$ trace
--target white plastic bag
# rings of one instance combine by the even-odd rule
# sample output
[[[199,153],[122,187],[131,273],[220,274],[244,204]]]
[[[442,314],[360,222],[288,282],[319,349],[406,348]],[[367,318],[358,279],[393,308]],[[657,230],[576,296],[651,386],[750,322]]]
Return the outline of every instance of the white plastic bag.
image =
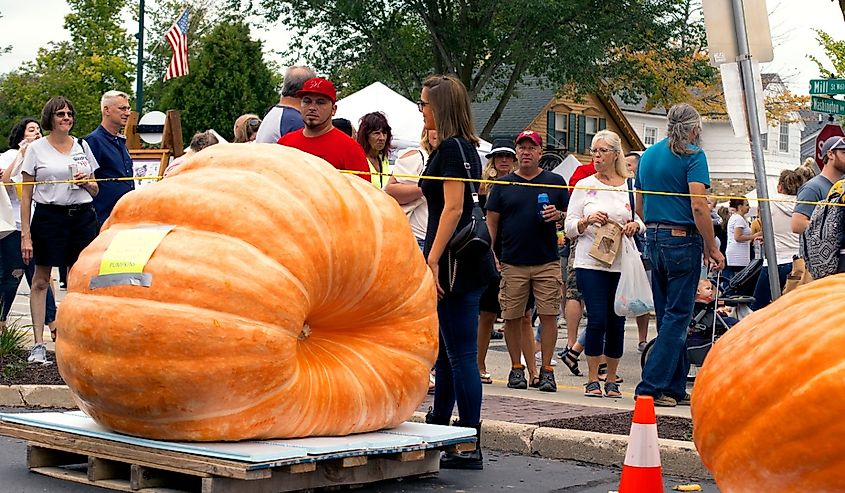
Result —
[[[622,270],[616,293],[614,308],[615,313],[619,316],[628,317],[636,317],[654,311],[654,304],[652,292],[640,254],[634,242],[633,238],[624,236],[620,261]]]

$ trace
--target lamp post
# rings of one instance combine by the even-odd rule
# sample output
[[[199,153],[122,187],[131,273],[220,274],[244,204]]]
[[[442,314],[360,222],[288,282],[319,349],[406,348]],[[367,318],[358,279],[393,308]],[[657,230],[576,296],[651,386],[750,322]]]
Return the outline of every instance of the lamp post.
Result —
[[[140,117],[142,112],[143,100],[143,83],[144,29],[144,10],[145,12],[144,0],[139,0],[139,23],[138,32],[136,35],[138,42],[137,65],[136,80],[136,111]]]

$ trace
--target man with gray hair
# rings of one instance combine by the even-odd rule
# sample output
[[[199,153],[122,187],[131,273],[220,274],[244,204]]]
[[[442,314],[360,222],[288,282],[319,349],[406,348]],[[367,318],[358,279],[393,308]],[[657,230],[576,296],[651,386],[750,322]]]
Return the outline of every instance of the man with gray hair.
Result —
[[[702,118],[692,106],[683,103],[673,106],[668,113],[668,137],[653,145],[642,155],[636,174],[635,190],[646,192],[636,196],[636,209],[647,225],[646,247],[652,266],[652,285],[658,334],[644,366],[641,381],[636,389],[636,394],[653,396],[655,405],[667,407],[689,404],[690,397],[686,390],[686,382],[689,366],[686,349],[687,330],[692,318],[695,296],[701,272],[702,260],[715,270],[722,270],[725,260],[714,239],[714,230],[706,195],[710,180],[706,157],[699,145]],[[647,192],[661,192],[666,194],[651,194]]]
[[[301,99],[295,96],[301,89],[306,81],[315,77],[315,72],[308,66],[291,66],[286,70],[283,84],[281,97],[279,103],[272,108],[263,119],[256,136],[256,142],[263,143],[277,143],[279,138],[290,132],[304,128],[304,123],[300,114]]]
[[[133,164],[128,152],[125,136],[119,133],[126,124],[131,112],[129,97],[126,93],[119,91],[109,91],[102,95],[100,107],[102,115],[101,124],[90,134],[85,139],[100,167],[94,172],[95,178],[101,179],[116,178],[133,177]],[[94,197],[93,202],[100,227],[105,222],[118,200],[124,195],[134,189],[134,183],[131,179],[121,181],[105,181],[99,183],[99,193]]]

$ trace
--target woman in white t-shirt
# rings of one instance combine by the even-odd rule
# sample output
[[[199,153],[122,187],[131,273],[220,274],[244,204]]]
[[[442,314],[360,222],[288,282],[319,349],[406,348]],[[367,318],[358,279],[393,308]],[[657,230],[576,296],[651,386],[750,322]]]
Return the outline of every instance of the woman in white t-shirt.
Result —
[[[729,218],[727,227],[726,266],[723,278],[727,281],[731,279],[735,274],[747,266],[750,262],[751,242],[757,239],[761,238],[761,234],[753,234],[745,217],[750,209],[749,202],[745,199],[731,199],[729,206],[736,211]]]
[[[428,208],[426,200],[418,184],[420,176],[425,168],[430,153],[437,145],[437,130],[424,130],[422,134],[419,148],[406,149],[400,153],[392,168],[392,174],[405,176],[390,176],[384,188],[385,192],[396,200],[402,208],[408,219],[413,233],[422,251],[424,247],[428,218]]]
[[[6,185],[6,192],[9,197],[17,229],[0,240],[0,327],[5,327],[8,314],[15,299],[22,275],[26,277],[27,283],[31,286],[34,273],[34,264],[25,265],[22,258],[21,243],[20,185]],[[9,150],[0,155],[0,181],[7,183],[12,182],[21,183],[20,168],[28,146],[42,136],[40,126],[36,120],[29,118],[24,118],[13,127],[9,137]],[[53,325],[56,317],[56,306],[52,290],[48,285],[46,303],[45,324],[49,327],[54,341],[56,333]]]
[[[777,186],[777,193],[772,195],[770,205],[779,278],[781,289],[785,286],[787,278],[792,269],[793,258],[799,254],[799,235],[792,232],[791,221],[798,190],[805,180],[801,173],[796,170],[785,170],[780,174]],[[769,283],[768,261],[764,258],[764,266],[758,279],[754,294],[755,301],[750,308],[756,310],[763,308],[771,303],[771,291]]]
[[[30,297],[30,304],[35,344],[27,361],[46,363],[46,348],[43,343],[43,327],[46,292],[53,267],[71,267],[80,253],[98,234],[98,224],[92,201],[98,190],[97,182],[77,183],[45,183],[34,185],[23,185],[21,205],[21,250],[24,263],[35,262],[36,267]],[[98,165],[87,144],[70,134],[75,122],[75,113],[72,103],[63,96],[50,98],[42,111],[40,127],[51,132],[46,138],[36,140],[28,146],[22,167],[23,183],[47,181],[82,180],[92,178]],[[31,219],[31,205],[33,201],[37,204]]]
[[[597,174],[581,180],[571,194],[564,227],[567,236],[571,239],[578,239],[575,249],[574,266],[578,288],[582,293],[589,317],[586,329],[585,352],[589,369],[585,395],[591,397],[603,397],[599,381],[598,369],[602,356],[606,358],[607,368],[604,397],[621,398],[617,377],[617,368],[623,352],[625,318],[615,314],[614,307],[615,296],[621,273],[622,252],[610,266],[593,258],[589,254],[599,227],[609,222],[614,222],[623,225],[623,234],[629,237],[645,232],[645,226],[639,217],[632,213],[627,182],[630,175],[623,154],[619,135],[607,130],[601,130],[593,137],[591,153]]]

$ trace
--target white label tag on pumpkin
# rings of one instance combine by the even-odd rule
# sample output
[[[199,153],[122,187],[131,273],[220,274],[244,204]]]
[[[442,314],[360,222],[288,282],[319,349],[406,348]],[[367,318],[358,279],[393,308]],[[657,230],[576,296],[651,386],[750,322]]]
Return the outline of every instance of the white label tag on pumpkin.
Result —
[[[142,273],[146,264],[163,239],[174,228],[173,224],[163,226],[146,226],[119,231],[112,239],[109,245],[103,254],[99,271],[99,275],[126,274],[133,274]]]

